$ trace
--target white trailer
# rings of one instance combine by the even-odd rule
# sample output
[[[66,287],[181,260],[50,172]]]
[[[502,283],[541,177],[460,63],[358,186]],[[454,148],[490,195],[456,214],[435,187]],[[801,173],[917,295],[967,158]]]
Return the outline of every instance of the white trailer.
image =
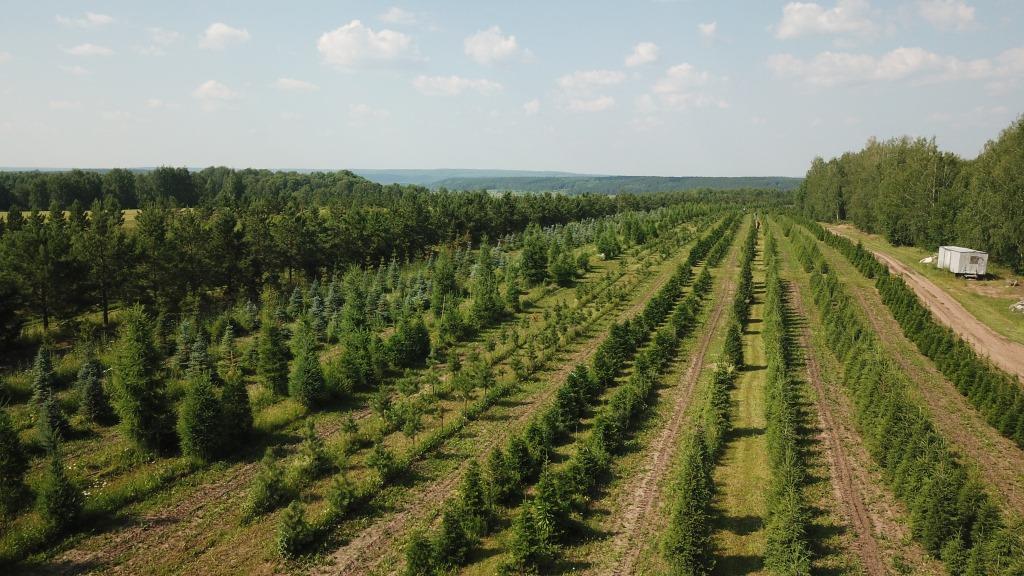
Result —
[[[940,246],[936,263],[938,268],[947,270],[957,275],[962,275],[970,277],[980,277],[986,275],[988,254],[984,252],[967,248],[955,246]]]

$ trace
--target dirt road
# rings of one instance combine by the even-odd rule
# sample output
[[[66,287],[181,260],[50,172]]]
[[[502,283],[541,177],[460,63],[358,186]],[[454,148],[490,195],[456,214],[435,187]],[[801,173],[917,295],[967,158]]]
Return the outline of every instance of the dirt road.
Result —
[[[958,301],[923,275],[892,256],[879,252],[873,252],[874,256],[894,273],[902,277],[929,309],[938,321],[952,329],[973,347],[982,356],[987,357],[997,366],[1024,381],[1024,345],[1007,339],[979,320],[962,306]],[[829,229],[833,234],[842,235],[839,231]]]

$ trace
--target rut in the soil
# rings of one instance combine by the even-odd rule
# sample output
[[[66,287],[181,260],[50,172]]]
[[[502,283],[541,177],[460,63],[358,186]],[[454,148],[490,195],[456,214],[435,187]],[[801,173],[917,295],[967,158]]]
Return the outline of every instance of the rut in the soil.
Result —
[[[612,541],[612,557],[619,561],[608,573],[618,575],[632,574],[646,537],[653,532],[657,522],[658,504],[663,499],[664,479],[669,471],[673,456],[678,446],[687,407],[705,364],[707,353],[714,335],[719,331],[726,302],[731,301],[735,286],[730,280],[724,289],[719,288],[714,307],[697,346],[694,350],[686,370],[679,383],[682,390],[678,395],[672,409],[670,420],[651,446],[642,474],[631,481],[623,493],[628,499],[628,503],[619,509],[624,510],[619,525],[614,528],[616,535]],[[732,256],[729,266],[733,266],[736,257]]]
[[[802,351],[807,381],[811,383],[815,391],[815,405],[828,459],[830,474],[836,498],[840,503],[845,517],[856,534],[856,551],[866,572],[872,576],[883,576],[886,572],[881,550],[873,530],[872,523],[863,496],[855,485],[854,474],[845,449],[840,439],[837,426],[831,408],[826,400],[826,395],[817,359],[810,349],[810,329],[804,318],[800,323],[799,344]],[[788,293],[794,309],[798,311],[805,311],[800,291],[790,282]]]

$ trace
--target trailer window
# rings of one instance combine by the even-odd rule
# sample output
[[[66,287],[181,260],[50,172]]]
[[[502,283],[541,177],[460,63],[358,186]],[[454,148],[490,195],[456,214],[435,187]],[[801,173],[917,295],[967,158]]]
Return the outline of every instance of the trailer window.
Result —
[[[979,264],[980,262],[980,257],[976,256],[971,256],[970,259],[970,264],[975,265]]]

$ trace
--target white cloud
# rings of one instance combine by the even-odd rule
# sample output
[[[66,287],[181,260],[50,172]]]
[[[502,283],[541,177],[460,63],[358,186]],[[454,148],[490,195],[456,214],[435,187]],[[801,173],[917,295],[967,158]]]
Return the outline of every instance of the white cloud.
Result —
[[[782,19],[775,29],[777,38],[788,39],[810,34],[864,34],[873,32],[877,27],[869,17],[870,7],[866,0],[838,0],[834,8],[828,9],[814,2],[790,2],[784,6]]]
[[[662,77],[658,79],[652,88],[653,93],[662,107],[678,110],[713,107],[718,108],[728,108],[727,102],[707,92],[706,88],[712,82],[713,78],[708,72],[700,70],[688,63],[682,63],[669,68]]]
[[[318,90],[319,86],[310,82],[289,78],[282,77],[277,79],[274,84],[279,89],[294,92],[310,92]]]
[[[571,92],[588,92],[597,87],[615,85],[625,81],[625,75],[622,71],[606,70],[590,70],[588,71],[577,71],[571,74],[563,76],[558,79],[558,84],[563,90]]]
[[[651,42],[642,42],[635,45],[633,51],[625,60],[625,65],[629,67],[634,67],[653,62],[657,60],[659,53],[659,49],[657,45]]]
[[[220,108],[232,101],[237,99],[239,95],[224,84],[214,80],[208,80],[196,88],[192,94],[193,98],[199,101],[202,108],[206,111],[212,111]]]
[[[962,30],[970,28],[975,22],[975,8],[962,0],[918,0],[918,9],[921,16],[937,28],[945,30],[949,29]]]
[[[615,99],[610,96],[600,96],[595,98],[583,99],[570,99],[566,108],[572,112],[598,112],[607,110],[613,107],[615,103]]]
[[[64,51],[70,55],[87,57],[96,56],[109,56],[115,53],[109,48],[88,43],[86,43],[64,50]]]
[[[713,21],[708,23],[698,23],[697,28],[700,36],[706,39],[712,39],[716,36],[717,32],[717,21]]]
[[[112,23],[115,20],[109,15],[86,12],[84,16],[76,18],[65,17],[60,15],[56,15],[57,22],[64,26],[70,27],[87,28],[102,26]]]
[[[456,76],[428,76],[420,75],[413,80],[413,86],[424,95],[433,96],[455,96],[469,90],[485,95],[499,92],[502,88],[501,84],[485,79],[472,79]]]
[[[61,70],[71,75],[81,77],[90,74],[89,70],[83,67],[78,65],[68,66],[60,66]]]
[[[813,86],[829,86],[876,81],[894,81],[912,78],[925,82],[968,80],[990,80],[989,88],[998,87],[999,83],[1017,80],[1024,76],[1024,48],[1017,48],[1005,51],[994,58],[967,60],[937,54],[918,47],[901,47],[879,56],[841,52],[822,52],[810,59],[805,60],[789,54],[779,54],[768,57],[767,66],[779,76],[793,78]]]
[[[384,64],[418,59],[417,51],[410,36],[393,30],[383,29],[378,32],[365,25],[359,20],[352,21],[332,31],[323,33],[318,40],[317,47],[325,61],[340,68],[352,68],[374,64]]]
[[[416,23],[416,15],[413,13],[398,7],[392,6],[377,17],[382,21],[390,24],[401,25],[412,25]]]
[[[354,104],[349,106],[349,119],[355,122],[364,122],[372,120],[382,120],[390,117],[390,113],[387,109],[376,108],[364,103]]]
[[[48,104],[50,109],[57,110],[68,110],[80,108],[81,104],[79,101],[73,100],[50,100]]]
[[[526,102],[521,106],[525,115],[529,116],[533,116],[539,113],[541,107],[541,103],[539,99],[533,99]]]
[[[13,59],[13,55],[11,53],[4,51],[0,51],[0,64],[7,62]]]
[[[516,37],[512,35],[504,35],[499,26],[493,26],[487,29],[479,31],[464,39],[464,53],[480,64],[492,64],[523,56],[525,53],[518,44]]]
[[[200,48],[211,50],[222,50],[232,44],[244,43],[250,39],[250,35],[247,29],[243,29],[235,28],[221,22],[217,22],[209,25],[200,39],[199,44]]]
[[[152,109],[157,109],[165,107],[166,103],[162,100],[157,98],[150,98],[145,101],[145,107]]]
[[[166,53],[165,49],[181,40],[182,36],[179,32],[156,27],[146,29],[150,36],[150,44],[146,46],[137,47],[136,51],[140,54],[148,56],[162,56]]]

